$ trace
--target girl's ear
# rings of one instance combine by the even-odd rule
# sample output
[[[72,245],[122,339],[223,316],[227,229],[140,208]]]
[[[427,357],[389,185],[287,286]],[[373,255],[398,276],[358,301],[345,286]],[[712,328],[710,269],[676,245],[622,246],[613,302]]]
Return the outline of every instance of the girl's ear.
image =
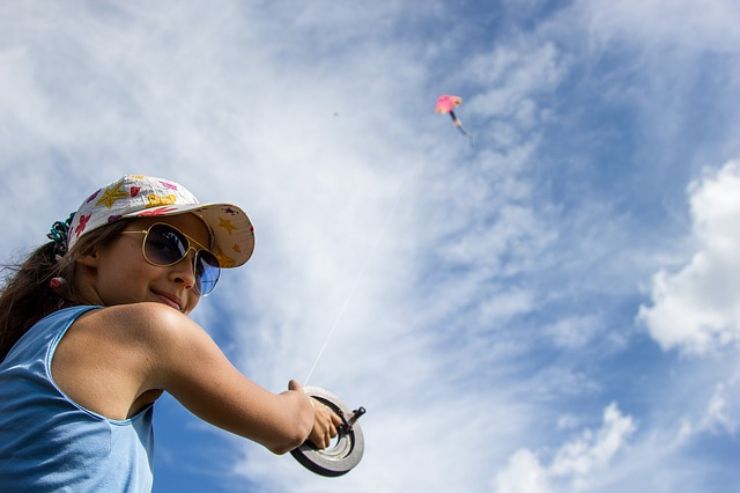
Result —
[[[97,267],[99,260],[98,249],[94,248],[93,250],[86,254],[80,255],[77,257],[76,262],[82,265],[89,267]]]

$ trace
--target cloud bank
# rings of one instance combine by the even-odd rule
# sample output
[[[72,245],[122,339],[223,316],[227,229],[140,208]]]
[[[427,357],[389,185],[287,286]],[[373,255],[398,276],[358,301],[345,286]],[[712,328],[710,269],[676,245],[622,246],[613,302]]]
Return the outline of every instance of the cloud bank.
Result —
[[[740,289],[740,234],[740,165],[735,161],[726,164],[718,171],[711,173],[690,185],[692,227],[697,250],[689,261],[676,272],[659,271],[653,278],[651,294],[653,305],[640,307],[639,317],[646,325],[651,335],[665,349],[678,348],[691,353],[704,353],[714,348],[735,343],[740,336],[740,299],[736,296]]]

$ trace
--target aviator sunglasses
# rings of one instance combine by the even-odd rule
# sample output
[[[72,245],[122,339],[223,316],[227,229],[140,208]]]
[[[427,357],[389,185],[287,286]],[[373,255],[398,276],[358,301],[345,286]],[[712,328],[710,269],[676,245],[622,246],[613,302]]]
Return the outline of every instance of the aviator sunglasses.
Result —
[[[142,252],[146,261],[153,265],[165,267],[177,264],[185,258],[191,249],[195,251],[194,264],[193,268],[195,276],[195,292],[204,296],[212,292],[220,276],[220,266],[216,257],[207,248],[169,224],[161,223],[156,223],[143,230],[134,230],[122,231],[122,233],[144,234],[144,240],[142,244]]]

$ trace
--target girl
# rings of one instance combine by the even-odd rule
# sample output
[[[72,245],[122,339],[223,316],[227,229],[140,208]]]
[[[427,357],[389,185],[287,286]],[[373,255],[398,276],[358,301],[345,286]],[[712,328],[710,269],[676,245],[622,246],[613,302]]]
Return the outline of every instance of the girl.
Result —
[[[255,441],[280,455],[309,440],[321,449],[328,446],[342,420],[322,404],[306,396],[298,382],[291,380],[287,391],[275,395],[239,374],[203,329],[187,316],[203,296],[214,290],[222,267],[237,267],[249,260],[255,243],[249,218],[239,207],[228,204],[202,204],[182,185],[153,177],[126,176],[92,194],[66,222],[56,222],[48,236],[52,240],[35,251],[6,282],[0,300],[0,490],[30,492],[63,491],[150,492],[152,484],[152,405],[166,390],[199,417],[219,427]]]

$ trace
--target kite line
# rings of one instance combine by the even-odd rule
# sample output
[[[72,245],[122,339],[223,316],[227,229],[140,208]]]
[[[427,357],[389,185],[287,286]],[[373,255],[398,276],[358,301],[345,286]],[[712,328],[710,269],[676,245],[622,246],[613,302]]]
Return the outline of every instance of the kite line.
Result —
[[[354,277],[349,291],[335,317],[325,338],[317,356],[314,361],[306,377],[303,382],[304,386],[308,383],[331,338],[348,308],[360,281],[365,278],[371,255],[366,255],[358,270],[358,275]],[[389,213],[386,220],[382,224],[378,234],[376,235],[369,251],[372,252],[376,251],[380,240],[384,237],[390,223],[390,219],[394,217],[398,208],[404,185],[402,180],[393,194],[393,202]]]

